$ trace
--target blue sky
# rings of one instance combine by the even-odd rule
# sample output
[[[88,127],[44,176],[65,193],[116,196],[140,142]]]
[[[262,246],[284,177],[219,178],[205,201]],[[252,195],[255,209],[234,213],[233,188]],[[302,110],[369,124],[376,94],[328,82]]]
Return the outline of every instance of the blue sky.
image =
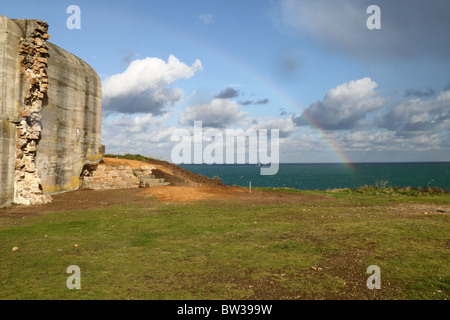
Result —
[[[450,27],[450,1],[328,0],[244,0],[94,1],[1,1],[0,14],[13,18],[37,18],[48,22],[51,42],[82,58],[96,70],[103,84],[103,102],[102,141],[108,153],[136,153],[168,160],[175,142],[171,141],[171,132],[178,128],[188,128],[196,121],[221,130],[231,128],[280,129],[280,162],[397,161],[450,161]],[[367,6],[377,4],[381,11],[381,30],[369,30],[365,24],[370,15],[366,13]],[[81,29],[68,29],[66,23],[71,14],[65,13],[68,5],[77,5],[81,10]]]

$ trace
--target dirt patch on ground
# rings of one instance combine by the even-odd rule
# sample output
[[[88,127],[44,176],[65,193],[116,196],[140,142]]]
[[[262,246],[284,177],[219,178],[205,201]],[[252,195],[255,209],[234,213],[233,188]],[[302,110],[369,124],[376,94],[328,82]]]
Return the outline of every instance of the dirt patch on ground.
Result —
[[[249,189],[235,186],[225,186],[221,185],[215,186],[192,186],[188,187],[184,186],[168,186],[153,188],[147,188],[144,193],[159,200],[167,202],[187,202],[203,200],[212,200],[235,199],[250,202],[257,205],[264,204],[298,203],[313,202],[323,200],[334,200],[331,198],[319,196],[302,195],[300,194],[253,190],[250,194]]]
[[[23,205],[16,205],[6,208],[0,209],[0,217],[25,218],[53,212],[78,211],[102,208],[115,205],[128,205],[148,203],[147,197],[142,191],[145,189],[115,189],[113,190],[78,190],[55,195],[52,196],[53,202],[48,204],[27,206]]]
[[[363,300],[386,299],[398,289],[388,281],[383,281],[383,290],[368,290],[367,284],[367,280],[370,274],[365,273],[368,266],[364,263],[371,252],[367,249],[363,249],[351,248],[353,249],[348,249],[344,252],[339,254],[324,254],[324,257],[317,267],[312,267],[311,272],[317,273],[324,272],[343,280],[342,284],[343,288],[339,292],[329,293],[331,299],[342,299],[346,300],[351,299]]]
[[[53,202],[49,204],[28,206],[20,205],[14,205],[8,208],[0,209],[0,217],[10,217],[25,218],[52,212],[59,212],[80,210],[89,210],[107,207],[117,205],[127,205],[148,206],[152,203],[183,203],[205,200],[215,200],[234,199],[249,202],[256,205],[263,204],[298,203],[303,203],[329,199],[324,197],[265,191],[253,191],[250,194],[248,189],[238,187],[201,185],[189,186],[172,186],[167,186],[133,189],[93,190],[79,190],[53,195]]]
[[[234,196],[238,196],[245,191],[235,187],[217,186],[172,186],[165,186],[153,188],[148,188],[145,190],[145,194],[156,197],[158,200],[172,202],[188,202],[202,200],[231,198]]]

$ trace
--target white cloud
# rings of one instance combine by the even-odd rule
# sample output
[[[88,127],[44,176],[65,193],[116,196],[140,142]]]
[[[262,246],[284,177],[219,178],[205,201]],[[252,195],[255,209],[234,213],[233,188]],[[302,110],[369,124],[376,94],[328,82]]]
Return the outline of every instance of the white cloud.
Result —
[[[304,117],[313,122],[323,129],[328,130],[343,130],[356,128],[365,124],[367,114],[383,107],[386,103],[386,99],[382,98],[375,89],[378,85],[368,77],[362,79],[348,82],[329,90],[322,101],[318,101],[310,105],[303,113],[301,119],[297,118],[297,124],[306,124]]]
[[[429,134],[435,132],[450,130],[450,91],[442,91],[436,98],[427,100],[417,98],[411,99],[405,99],[396,104],[390,111],[379,114],[376,122],[380,127],[396,131],[398,135],[410,135]]]
[[[208,24],[213,22],[214,21],[213,16],[214,15],[207,13],[203,13],[205,14],[200,14],[199,17],[204,24]]]
[[[176,88],[168,88],[166,87],[179,80],[191,78],[196,72],[202,70],[202,66],[201,61],[197,59],[190,67],[171,54],[167,62],[155,57],[149,57],[132,61],[126,70],[122,73],[113,75],[105,79],[102,84],[103,100],[103,106],[107,115],[112,112],[129,113],[147,113],[160,114],[165,107],[172,105],[180,100],[183,95],[183,90]]]
[[[273,117],[266,119],[253,119],[253,124],[252,126],[255,130],[266,129],[269,131],[273,129],[279,130],[279,138],[286,138],[299,130],[298,126],[294,123],[292,115],[289,118],[283,119]]]
[[[160,126],[164,121],[166,121],[169,116],[168,113],[160,117],[156,117],[151,114],[139,115],[130,116],[126,115],[122,115],[118,118],[114,119],[106,120],[106,122],[110,127],[120,128],[120,131],[129,133],[144,132],[148,131],[148,129],[156,126]]]
[[[243,112],[241,107],[234,101],[227,99],[221,99],[217,98],[206,104],[201,104],[191,107],[187,107],[185,111],[180,116],[179,123],[185,125],[193,125],[194,121],[202,121],[203,127],[225,128],[237,123],[249,114],[247,112]]]
[[[155,117],[151,114],[137,115],[116,115],[106,118],[102,123],[102,141],[106,146],[106,153],[124,154],[127,153],[139,154],[169,160],[168,156],[173,145],[170,139],[171,133],[177,128],[165,124],[170,115],[168,113],[160,117]]]
[[[440,135],[436,133],[428,135],[406,136],[399,136],[395,131],[387,130],[383,130],[379,131],[366,131],[344,132],[333,132],[333,139],[340,141],[342,149],[348,152],[354,151],[359,152],[422,152],[440,150],[441,146]]]
[[[155,57],[149,57],[132,61],[125,72],[111,76],[103,81],[103,94],[107,97],[114,97],[131,94],[138,94],[148,90],[153,90],[161,88],[181,79],[187,79],[193,76],[197,71],[202,70],[202,66],[201,61],[197,59],[194,64],[190,67],[183,63],[173,55],[170,55],[167,62]]]

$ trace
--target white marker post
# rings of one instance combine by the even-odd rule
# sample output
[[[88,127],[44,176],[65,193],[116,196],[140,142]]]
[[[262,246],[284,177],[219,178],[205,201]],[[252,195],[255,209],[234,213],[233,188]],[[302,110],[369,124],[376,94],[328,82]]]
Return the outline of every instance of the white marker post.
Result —
[[[251,180],[249,183],[249,193],[251,193]]]

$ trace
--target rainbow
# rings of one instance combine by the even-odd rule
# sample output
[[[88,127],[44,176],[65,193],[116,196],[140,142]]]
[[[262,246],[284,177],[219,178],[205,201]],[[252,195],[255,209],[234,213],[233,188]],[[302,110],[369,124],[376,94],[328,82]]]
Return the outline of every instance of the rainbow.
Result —
[[[300,109],[297,103],[283,90],[277,85],[257,71],[252,69],[247,65],[223,52],[214,49],[221,57],[226,59],[226,60],[244,70],[251,75],[266,87],[269,91],[273,93],[283,101],[295,111]],[[326,130],[322,129],[318,123],[311,117],[303,113],[302,117],[318,135],[320,138],[339,160],[349,171],[354,172],[355,166],[345,153],[340,147],[335,138],[328,134]]]
[[[264,85],[264,86],[269,92],[273,93],[295,111],[299,110],[300,106],[282,89],[272,81],[257,71],[251,68],[246,64],[232,56],[228,53],[215,47],[196,36],[185,31],[176,29],[172,26],[168,26],[160,21],[153,21],[159,28],[163,28],[175,37],[181,37],[185,42],[187,38],[192,43],[206,51],[208,51],[227,62],[251,75],[258,82]],[[325,144],[333,153],[336,157],[350,172],[354,172],[354,165],[343,150],[341,148],[335,138],[328,134],[326,130],[322,129],[314,119],[307,115],[303,114],[302,117],[318,135]]]

